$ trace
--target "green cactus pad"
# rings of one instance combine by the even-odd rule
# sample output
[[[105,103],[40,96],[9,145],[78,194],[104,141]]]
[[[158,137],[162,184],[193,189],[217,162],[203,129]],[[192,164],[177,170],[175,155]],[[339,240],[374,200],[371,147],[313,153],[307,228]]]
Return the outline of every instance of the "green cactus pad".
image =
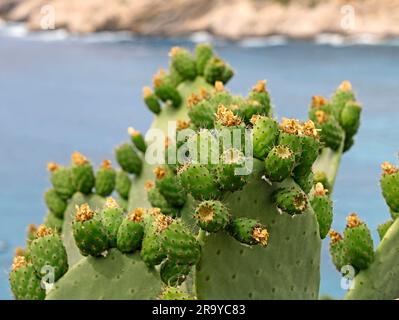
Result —
[[[179,264],[172,260],[166,259],[162,264],[160,270],[160,275],[162,280],[166,285],[171,286],[175,286],[179,285],[184,281],[191,270],[191,267],[188,265],[183,265]]]
[[[389,220],[384,223],[377,226],[379,227],[377,229],[379,236],[381,242],[387,232],[394,222],[393,220]]]
[[[156,299],[160,294],[162,290],[162,283],[155,271],[149,270],[141,260],[138,253],[126,255],[121,253],[115,249],[111,249],[106,258],[96,258],[92,257],[84,258],[73,267],[69,271],[65,276],[56,283],[54,289],[47,295],[46,299],[51,300],[111,300],[115,299],[122,300],[137,300]]]
[[[57,217],[62,219],[64,215],[65,210],[67,206],[67,202],[61,198],[58,194],[54,189],[47,190],[44,196],[45,202],[49,210],[53,212]]]
[[[196,279],[197,295],[199,299],[317,299],[319,286],[319,267],[321,243],[316,218],[309,207],[304,214],[292,217],[288,215],[282,215],[275,209],[271,201],[274,188],[261,179],[262,162],[256,165],[258,174],[254,175],[243,189],[227,196],[225,200],[226,205],[231,209],[234,216],[254,219],[267,226],[270,234],[268,247],[256,246],[248,247],[237,241],[231,241],[230,237],[221,232],[205,237],[200,262],[197,266]],[[293,185],[293,181],[287,180],[280,186],[289,187]],[[294,277],[292,268],[295,268]]]
[[[164,288],[160,296],[159,295],[159,300],[194,300],[194,297],[192,297],[183,291],[175,287],[174,287],[169,286]]]
[[[72,197],[76,190],[73,184],[72,177],[72,173],[70,168],[60,167],[58,167],[55,171],[51,172],[51,176],[50,179],[54,189],[60,197],[66,200]]]
[[[273,147],[277,140],[279,133],[278,125],[276,121],[270,118],[266,117],[258,117],[254,125],[253,130],[253,156],[261,160],[265,158],[269,152]]]
[[[43,300],[46,294],[44,289],[41,288],[41,280],[37,276],[34,268],[31,263],[27,263],[26,266],[21,267],[14,271],[11,271],[9,277],[11,289],[15,298],[18,300]]]
[[[266,178],[273,182],[281,182],[289,176],[290,176],[295,164],[295,156],[293,152],[292,152],[290,148],[283,145],[280,145],[275,147],[270,151],[265,160],[265,172]]]
[[[140,174],[142,169],[142,161],[132,146],[127,143],[124,143],[115,149],[115,152],[117,161],[123,170],[129,173],[134,174]]]
[[[131,186],[132,183],[129,176],[127,172],[126,172],[122,170],[117,172],[116,178],[115,189],[120,196],[124,199],[128,199]]]
[[[52,267],[54,271],[54,279],[57,280],[61,277],[66,273],[68,269],[67,254],[65,248],[61,239],[58,234],[53,234],[49,235],[46,235],[33,240],[29,247],[31,260],[34,268],[37,274],[41,275],[45,275],[48,271],[44,270],[43,267],[48,266]]]
[[[223,229],[227,226],[230,221],[230,214],[228,209],[222,202],[218,201],[202,201],[198,206],[195,211],[195,217],[200,228],[209,232],[217,232]]]

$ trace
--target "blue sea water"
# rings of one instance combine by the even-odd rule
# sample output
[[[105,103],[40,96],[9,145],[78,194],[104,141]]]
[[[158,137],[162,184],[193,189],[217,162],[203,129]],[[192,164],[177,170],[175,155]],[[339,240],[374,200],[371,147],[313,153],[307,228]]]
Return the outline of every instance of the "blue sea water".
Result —
[[[0,299],[11,299],[8,283],[8,272],[15,246],[24,245],[25,227],[30,223],[40,223],[46,210],[42,200],[43,191],[49,186],[46,164],[48,160],[68,164],[71,152],[78,150],[83,152],[98,165],[103,158],[113,158],[112,151],[115,145],[127,139],[126,127],[132,126],[144,132],[149,126],[153,117],[143,104],[141,97],[141,87],[150,84],[152,75],[160,66],[167,67],[167,53],[171,45],[186,45],[193,48],[193,43],[187,40],[172,40],[129,38],[112,41],[112,35],[93,41],[68,40],[61,34],[57,41],[50,41],[45,37],[26,37],[21,33],[13,36],[0,35]],[[331,46],[311,43],[273,40],[262,44],[246,42],[239,44],[216,42],[217,52],[234,66],[236,75],[229,85],[232,92],[245,94],[258,79],[267,79],[277,115],[305,119],[310,98],[314,94],[329,95],[343,79],[351,80],[364,107],[362,123],[355,145],[344,157],[337,180],[333,198],[335,207],[334,227],[342,231],[347,213],[355,211],[368,222],[377,244],[376,226],[390,217],[380,193],[378,182],[381,162],[385,160],[397,161],[399,126],[399,48],[396,44]],[[340,287],[340,277],[332,265],[328,252],[328,240],[325,240],[322,253],[321,294],[330,294],[339,299],[345,293]]]

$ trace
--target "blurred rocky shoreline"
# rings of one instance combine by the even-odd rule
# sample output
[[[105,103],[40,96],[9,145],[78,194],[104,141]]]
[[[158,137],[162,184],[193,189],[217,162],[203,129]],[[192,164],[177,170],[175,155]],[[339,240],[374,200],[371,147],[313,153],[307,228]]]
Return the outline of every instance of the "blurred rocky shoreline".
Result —
[[[237,40],[249,37],[258,37],[280,35],[296,39],[310,39],[324,33],[333,33],[349,37],[366,36],[377,39],[381,39],[399,36],[399,0],[328,0],[324,1],[310,0],[171,0],[14,0],[0,0],[0,20],[26,23],[30,30],[41,30],[54,20],[56,29],[65,29],[70,32],[82,34],[103,31],[129,31],[137,35],[167,37],[184,36],[197,32],[204,31],[213,35],[231,40]]]

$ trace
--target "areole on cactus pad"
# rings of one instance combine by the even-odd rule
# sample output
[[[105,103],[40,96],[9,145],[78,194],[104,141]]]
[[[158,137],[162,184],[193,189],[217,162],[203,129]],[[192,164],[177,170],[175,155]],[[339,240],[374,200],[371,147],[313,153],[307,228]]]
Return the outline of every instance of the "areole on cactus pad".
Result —
[[[361,107],[356,101],[349,82],[344,81],[329,101],[321,96],[313,96],[308,121],[283,118],[280,122],[272,115],[271,96],[264,81],[257,82],[246,97],[233,95],[224,87],[234,73],[230,65],[217,56],[210,45],[199,45],[193,54],[186,49],[174,47],[170,52],[171,61],[169,71],[161,70],[153,77],[153,88],[147,87],[143,89],[144,103],[156,116],[151,128],[162,134],[162,164],[149,161],[154,149],[151,140],[132,128],[128,128],[129,140],[115,148],[116,161],[122,169],[114,170],[109,160],[105,160],[96,174],[90,161],[82,154],[74,152],[70,168],[50,163],[49,168],[53,188],[46,192],[45,199],[50,213],[45,223],[58,226],[42,239],[29,239],[23,257],[16,258],[10,279],[15,297],[21,299],[145,299],[317,299],[319,294],[321,240],[329,231],[334,216],[330,197],[342,154],[350,148],[359,126]],[[353,264],[357,271],[366,269],[378,255],[373,252],[368,229],[354,217],[342,238],[335,233],[333,256],[340,264]],[[40,286],[40,269],[44,263],[57,267],[54,286],[45,294]],[[395,177],[383,178],[384,196],[395,211]],[[50,256],[46,256],[42,241],[52,249]],[[393,233],[394,224],[388,230],[384,238]],[[169,129],[172,122],[176,130]]]

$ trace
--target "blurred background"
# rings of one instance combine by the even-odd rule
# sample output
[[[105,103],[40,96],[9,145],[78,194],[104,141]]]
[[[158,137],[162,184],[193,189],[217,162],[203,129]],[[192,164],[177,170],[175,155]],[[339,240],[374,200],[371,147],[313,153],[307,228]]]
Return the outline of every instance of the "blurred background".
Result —
[[[384,160],[397,161],[399,125],[399,1],[391,0],[369,1],[345,1],[209,0],[126,0],[122,1],[88,0],[0,0],[0,299],[12,299],[8,284],[8,274],[15,247],[24,245],[25,229],[29,223],[40,223],[46,211],[42,198],[43,191],[49,186],[46,164],[49,160],[67,164],[71,153],[76,150],[83,152],[98,166],[103,158],[113,158],[113,147],[128,138],[126,128],[130,126],[146,132],[153,118],[142,102],[141,87],[151,83],[151,78],[158,68],[167,66],[169,47],[177,45],[192,48],[198,42],[206,41],[214,44],[216,51],[234,67],[236,75],[227,87],[234,93],[245,94],[258,79],[267,79],[276,115],[306,119],[311,96],[316,94],[329,96],[343,79],[352,81],[358,98],[363,104],[362,124],[354,147],[344,156],[333,197],[335,206],[334,229],[343,230],[347,213],[355,211],[369,224],[377,245],[376,226],[390,217],[379,190],[380,165]],[[328,240],[324,240],[322,256],[321,292],[340,299],[345,293],[340,287],[340,276],[332,265],[328,251]]]

